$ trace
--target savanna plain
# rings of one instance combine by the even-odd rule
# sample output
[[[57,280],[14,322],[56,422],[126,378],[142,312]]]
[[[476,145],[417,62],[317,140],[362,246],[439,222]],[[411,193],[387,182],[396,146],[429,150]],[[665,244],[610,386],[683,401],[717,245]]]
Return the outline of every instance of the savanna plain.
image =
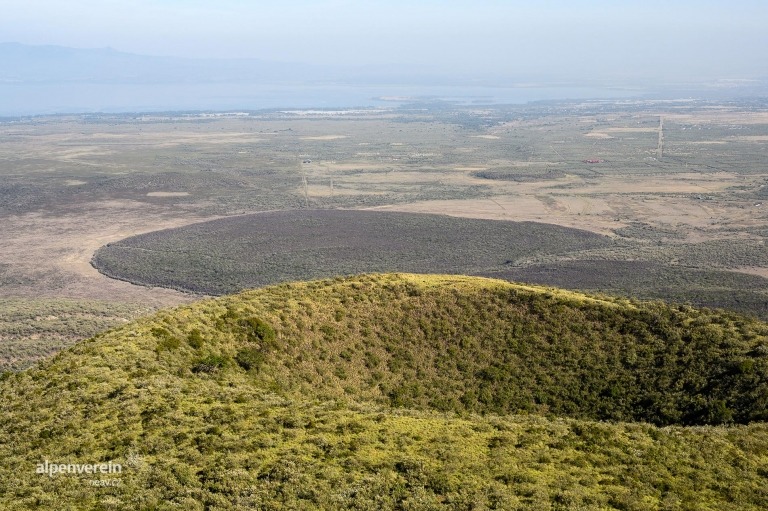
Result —
[[[510,106],[462,105],[437,101],[404,102],[388,108],[81,115],[0,119],[0,367],[3,377],[1,504],[31,509],[61,503],[73,509],[762,509],[768,504],[768,250],[768,103],[757,101],[724,102],[627,100],[536,103]],[[122,460],[126,468],[119,485],[94,488],[75,476],[40,477],[33,467],[48,457],[72,461],[90,457]]]
[[[510,259],[499,253],[502,266],[489,268],[494,275],[541,284],[729,308],[768,318],[768,254],[763,243],[768,233],[766,152],[768,148],[768,113],[761,104],[713,104],[684,102],[593,102],[502,107],[460,107],[435,102],[380,110],[256,112],[245,114],[91,115],[5,119],[0,126],[2,253],[0,276],[3,303],[2,366],[17,368],[78,338],[161,307],[187,302],[196,297],[159,287],[140,287],[104,277],[90,263],[98,247],[138,234],[259,211],[338,209],[431,213],[466,218],[542,222],[609,236],[611,242],[569,251],[554,237],[550,246],[529,254],[509,242]],[[184,240],[185,249],[194,248],[195,240]],[[449,247],[451,233],[442,233]],[[238,281],[226,288],[236,292]]]

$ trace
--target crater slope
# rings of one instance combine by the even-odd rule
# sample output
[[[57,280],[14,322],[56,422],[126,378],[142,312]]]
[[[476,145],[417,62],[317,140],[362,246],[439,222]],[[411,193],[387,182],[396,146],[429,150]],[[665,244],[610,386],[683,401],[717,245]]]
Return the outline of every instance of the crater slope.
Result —
[[[765,509],[768,504],[768,426],[768,324],[733,314],[602,297],[473,277],[385,274],[279,285],[167,310],[80,343],[28,371],[4,374],[0,389],[0,505],[15,509],[375,509]],[[120,474],[37,474],[36,467],[45,464],[118,463]]]

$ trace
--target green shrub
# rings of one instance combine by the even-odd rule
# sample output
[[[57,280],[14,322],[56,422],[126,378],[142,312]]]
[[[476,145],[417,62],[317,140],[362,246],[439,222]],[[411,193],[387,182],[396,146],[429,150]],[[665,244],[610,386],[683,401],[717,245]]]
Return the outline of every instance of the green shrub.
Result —
[[[246,347],[238,350],[235,357],[235,360],[240,367],[247,371],[253,370],[258,371],[265,359],[265,354],[259,349],[255,347]]]
[[[204,342],[204,339],[200,330],[198,329],[193,329],[189,334],[187,338],[188,344],[193,348],[198,349],[202,347]]]
[[[258,343],[267,348],[273,348],[275,344],[276,333],[272,326],[260,318],[254,317],[243,319],[241,319],[239,323],[241,327],[244,331],[248,342]]]
[[[181,343],[179,339],[173,335],[170,331],[162,327],[153,327],[150,332],[159,340],[155,349],[156,352],[175,350],[180,347]]]
[[[224,368],[227,364],[227,358],[220,355],[213,355],[213,354],[196,360],[193,364],[192,368],[192,372],[197,373],[212,373]]]

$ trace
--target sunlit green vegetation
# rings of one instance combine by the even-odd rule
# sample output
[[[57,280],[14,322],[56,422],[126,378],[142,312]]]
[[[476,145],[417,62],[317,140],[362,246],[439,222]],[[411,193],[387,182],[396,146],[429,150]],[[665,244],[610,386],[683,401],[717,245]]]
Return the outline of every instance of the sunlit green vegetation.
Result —
[[[270,287],[165,311],[83,342],[28,371],[6,374],[0,384],[0,502],[15,509],[374,509],[667,509],[756,510],[768,507],[768,429],[765,424],[768,397],[768,324],[733,314],[600,297],[470,277],[399,275],[373,275]],[[35,466],[45,460],[64,463],[117,462],[124,465],[118,486],[94,487],[92,481],[116,476],[36,475]]]

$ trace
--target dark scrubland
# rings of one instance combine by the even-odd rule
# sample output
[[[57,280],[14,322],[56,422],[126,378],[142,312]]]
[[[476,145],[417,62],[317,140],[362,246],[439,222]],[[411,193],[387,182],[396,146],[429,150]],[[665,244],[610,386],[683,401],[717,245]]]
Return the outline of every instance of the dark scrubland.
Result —
[[[281,282],[372,272],[434,272],[467,274],[501,269],[521,257],[551,254],[564,254],[583,250],[610,247],[613,243],[610,238],[586,231],[530,222],[521,223],[395,212],[322,210],[294,210],[234,217],[136,236],[113,243],[97,251],[93,259],[94,266],[107,275],[146,285],[165,286],[188,291],[219,295]]]
[[[562,171],[556,171],[549,169],[545,169],[538,172],[531,173],[521,172],[520,169],[504,169],[500,170],[488,171],[490,170],[474,172],[473,175],[480,178],[494,180],[525,182],[533,182],[545,180],[562,178],[566,176]]]
[[[673,245],[660,250],[626,238],[632,229],[624,229],[618,239],[576,229],[531,222],[511,222],[379,211],[299,210],[265,213],[223,219],[132,237],[104,246],[95,253],[92,264],[108,276],[144,285],[161,286],[190,292],[219,295],[270,284],[370,272],[433,272],[492,276],[498,278],[649,299],[659,299],[702,306],[725,308],[768,318],[768,280],[763,277],[715,269],[721,260],[731,258],[762,267],[767,253],[758,245],[703,242],[694,250]],[[638,228],[649,238],[657,231]],[[675,257],[675,264],[664,261]]]
[[[663,300],[673,303],[689,303],[697,306],[732,310],[768,319],[768,295],[765,277],[727,271],[706,270],[689,267],[672,266],[648,261],[595,260],[576,260],[542,264],[538,264],[495,272],[481,272],[477,274],[521,282],[526,282],[649,300]]]
[[[768,324],[735,314],[619,299],[469,277],[402,275],[365,276],[279,285],[165,311],[87,340],[22,373],[6,373],[0,383],[0,502],[15,509],[36,509],[42,506],[75,509],[620,509],[689,509],[756,510],[768,506],[765,466],[768,461],[768,431],[765,422],[768,399]],[[36,465],[46,459],[67,464],[111,460],[124,466],[120,475],[35,474]],[[94,487],[93,480],[120,480],[120,484]]]

